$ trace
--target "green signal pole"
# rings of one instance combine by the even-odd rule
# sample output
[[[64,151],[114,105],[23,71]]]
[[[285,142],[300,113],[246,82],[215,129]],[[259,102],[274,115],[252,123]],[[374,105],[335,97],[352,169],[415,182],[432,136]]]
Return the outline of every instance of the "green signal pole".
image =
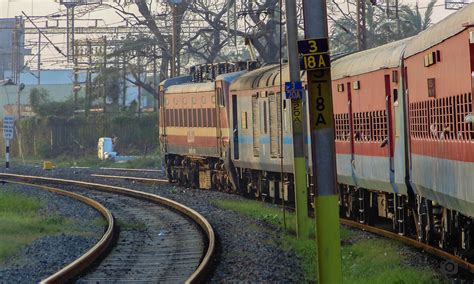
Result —
[[[309,93],[308,98],[311,116],[310,120],[312,163],[312,173],[316,180],[315,184],[316,188],[315,208],[318,255],[318,273],[319,283],[342,283],[340,241],[340,232],[337,183],[336,174],[333,105],[332,99],[331,80],[329,57],[324,57],[321,52],[328,52],[328,34],[326,4],[326,0],[303,0],[303,6],[305,33],[307,39],[309,56],[303,59],[303,64],[309,69],[307,76]]]
[[[304,154],[304,150],[303,113],[302,99],[291,99],[292,122],[293,140],[294,164],[294,182],[295,194],[296,216],[296,230],[298,238],[307,238],[309,235],[309,225],[308,218],[306,166]],[[297,25],[296,0],[286,0],[287,35],[287,42],[290,78],[290,82],[295,82],[300,81],[300,76],[299,63],[297,49],[297,40],[298,34]]]

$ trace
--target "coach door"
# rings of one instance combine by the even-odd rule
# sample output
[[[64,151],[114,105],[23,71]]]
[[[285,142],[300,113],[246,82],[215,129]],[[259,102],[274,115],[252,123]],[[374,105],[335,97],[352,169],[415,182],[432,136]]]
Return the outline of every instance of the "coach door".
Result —
[[[233,140],[233,147],[234,159],[239,159],[239,137],[238,122],[239,124],[238,116],[237,97],[236,95],[232,95],[232,126],[233,134],[232,132]]]
[[[222,124],[221,111],[221,107],[225,106],[224,96],[223,95],[223,91],[221,87],[217,87],[216,90],[216,112],[215,121],[217,129],[216,137],[217,141],[217,145],[219,154],[221,157],[225,154],[225,150],[223,149],[222,136],[223,136],[222,131],[223,126]]]
[[[350,138],[351,158],[352,163],[354,160],[354,153],[355,149],[354,140],[354,126],[353,113],[352,108],[353,110],[352,101],[352,96],[351,91],[352,87],[350,82],[348,82],[347,85],[347,90],[348,102],[347,100],[348,108],[349,119],[350,133]]]
[[[387,126],[388,132],[389,154],[390,164],[390,168],[393,172],[394,170],[394,165],[393,161],[394,151],[394,146],[393,125],[392,104],[390,77],[390,75],[385,75],[384,77],[385,85],[386,105],[387,117],[387,121],[388,125]]]

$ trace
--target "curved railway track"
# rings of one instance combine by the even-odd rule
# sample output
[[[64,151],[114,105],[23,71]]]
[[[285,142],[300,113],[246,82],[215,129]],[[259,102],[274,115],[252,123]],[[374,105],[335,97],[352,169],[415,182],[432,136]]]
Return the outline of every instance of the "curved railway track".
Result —
[[[80,188],[80,192],[100,201],[113,209],[114,216],[120,220],[125,220],[124,228],[119,234],[116,245],[103,259],[100,264],[79,278],[77,282],[100,282],[105,281],[124,282],[178,282],[195,283],[203,280],[210,267],[215,245],[215,238],[213,230],[208,221],[192,209],[173,201],[156,195],[114,186],[70,180],[11,174],[0,174],[0,178],[8,182],[15,182],[19,180],[30,183],[53,184],[61,184],[73,192]],[[43,280],[47,283],[52,282],[63,282],[67,279],[73,279],[79,272],[91,267],[92,261],[81,260],[82,266],[72,264],[62,273],[61,278],[50,278]],[[105,250],[91,252],[96,260]]]
[[[460,267],[474,274],[474,263],[472,263],[455,255],[425,243],[422,243],[414,239],[407,236],[403,236],[388,230],[360,223],[349,219],[341,218],[341,224],[376,234],[388,238],[400,241],[415,248],[421,249],[433,255],[442,259],[449,260],[455,263]],[[93,174],[90,176],[112,179],[124,180],[156,185],[168,183],[168,180],[164,179],[158,179],[138,177],[97,174]]]

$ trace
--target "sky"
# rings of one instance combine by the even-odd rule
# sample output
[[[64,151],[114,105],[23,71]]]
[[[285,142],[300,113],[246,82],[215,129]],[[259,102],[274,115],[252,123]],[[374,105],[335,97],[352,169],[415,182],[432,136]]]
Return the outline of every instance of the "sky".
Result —
[[[20,15],[22,10],[23,11],[28,14],[37,16],[42,15],[53,13],[58,11],[61,7],[58,0],[0,0],[0,17],[12,17],[16,15]],[[435,23],[447,15],[453,11],[444,10],[444,0],[438,0],[437,6],[434,12],[434,17]],[[418,2],[419,7],[426,7],[429,1],[430,0],[421,0],[417,1],[413,0],[400,0],[404,4],[408,3],[413,5]],[[98,14],[108,20],[114,21],[118,20],[113,11],[106,11],[108,12]]]
[[[0,0],[0,18],[8,18],[21,15],[23,10],[28,15],[33,17],[40,16],[49,15],[54,13],[65,14],[65,8],[59,4],[59,0]],[[120,26],[124,25],[121,18],[111,9],[102,8],[95,12],[91,13],[81,17],[80,23],[76,22],[76,25],[92,25],[94,21],[85,21],[87,20],[100,19],[99,25]],[[51,45],[45,47],[42,59],[46,68],[57,68],[64,67],[64,63],[57,63],[59,56]],[[433,15],[433,22],[435,23],[442,19],[455,11],[449,10],[445,10],[444,5],[444,0],[438,0]],[[399,0],[403,4],[408,4],[415,5],[417,1],[419,6],[423,10],[429,2],[429,0]],[[50,36],[51,40],[59,45],[66,43],[66,35],[57,35],[55,36]],[[32,45],[33,51],[36,47],[35,45],[36,37],[26,42],[25,45]],[[135,8],[135,4],[128,7],[132,13]],[[35,22],[44,23],[40,18]],[[114,0],[104,0],[105,2]],[[154,5],[159,5],[157,1]],[[338,0],[339,3],[344,0]],[[32,64],[33,69],[36,67]],[[474,1],[474,0],[466,0],[469,1]]]

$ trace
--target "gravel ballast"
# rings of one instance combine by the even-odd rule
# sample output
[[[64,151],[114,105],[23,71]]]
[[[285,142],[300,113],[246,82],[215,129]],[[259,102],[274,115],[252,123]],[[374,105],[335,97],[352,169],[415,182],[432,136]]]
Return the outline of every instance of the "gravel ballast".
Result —
[[[304,281],[304,274],[298,263],[296,255],[283,249],[281,238],[283,234],[280,229],[231,211],[220,209],[211,204],[211,200],[224,199],[243,199],[242,197],[214,191],[187,189],[170,185],[162,185],[152,186],[139,183],[124,182],[117,180],[112,180],[90,176],[91,173],[138,176],[138,173],[130,173],[88,169],[56,169],[48,172],[36,167],[18,166],[8,172],[15,173],[40,176],[45,176],[79,180],[115,185],[154,193],[174,200],[192,208],[204,216],[212,224],[218,240],[217,255],[214,268],[209,277],[209,282],[240,281],[273,282],[277,281],[294,283]],[[163,178],[160,173],[145,173],[139,176],[151,178]]]
[[[187,189],[171,185],[157,185],[153,186],[140,183],[94,177],[89,174],[102,174],[132,176],[138,176],[150,178],[164,178],[160,173],[145,173],[90,169],[56,169],[48,172],[36,167],[19,166],[9,172],[14,173],[54,177],[109,184],[154,193],[174,200],[190,207],[202,214],[212,224],[218,239],[218,247],[214,270],[209,277],[208,282],[223,282],[236,281],[297,283],[309,281],[304,276],[303,270],[295,253],[283,249],[283,233],[281,229],[264,222],[247,217],[235,212],[218,208],[212,204],[212,200],[223,200],[228,199],[243,200],[243,197],[214,191]],[[411,248],[407,247],[402,253],[412,256],[412,262],[418,267],[436,267],[436,260]],[[361,232],[354,238],[378,238],[373,235]]]
[[[72,198],[31,187],[20,185],[0,185],[0,190],[23,194],[41,200],[44,207],[39,210],[38,214],[45,216],[59,216],[68,219],[72,227],[70,232],[62,233],[41,237],[23,249],[18,253],[8,258],[5,262],[0,264],[0,283],[13,283],[38,282],[54,273],[79,257],[89,250],[102,236],[104,228],[97,220],[103,217],[96,210],[85,204]]]

